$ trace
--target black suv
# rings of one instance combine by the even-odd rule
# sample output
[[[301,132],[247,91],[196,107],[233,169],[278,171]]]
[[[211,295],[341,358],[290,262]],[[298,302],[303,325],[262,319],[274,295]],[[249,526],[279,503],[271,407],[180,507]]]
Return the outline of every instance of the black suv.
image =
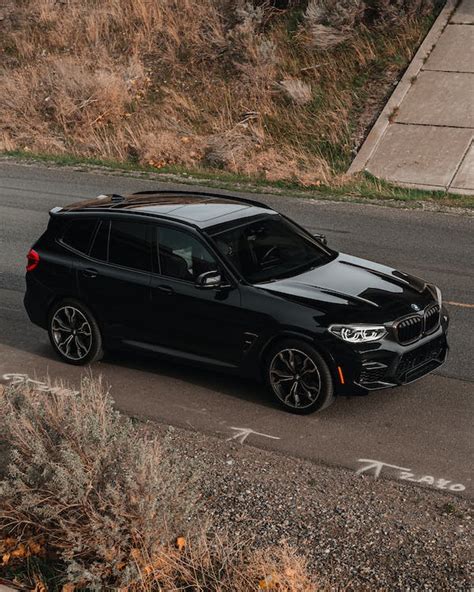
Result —
[[[323,235],[312,235],[297,224],[263,204],[247,199],[195,192],[140,192],[129,196],[109,195],[51,210],[48,229],[28,253],[25,306],[31,321],[48,330],[53,348],[66,363],[85,364],[101,359],[104,349],[130,347],[265,379],[278,402],[291,412],[306,413],[326,407],[337,395],[390,387],[414,381],[441,365],[446,357],[448,316],[442,305],[440,289],[424,281],[382,265],[339,253],[328,247]]]

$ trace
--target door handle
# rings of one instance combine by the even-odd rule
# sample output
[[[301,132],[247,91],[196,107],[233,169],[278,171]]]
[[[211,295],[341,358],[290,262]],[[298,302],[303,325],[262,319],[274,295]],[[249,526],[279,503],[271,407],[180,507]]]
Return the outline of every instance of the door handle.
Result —
[[[173,288],[169,286],[165,285],[164,285],[157,286],[157,289],[164,293],[168,295],[172,295],[175,292]]]
[[[91,278],[95,278],[98,274],[97,270],[90,268],[86,268],[81,272],[84,277]]]

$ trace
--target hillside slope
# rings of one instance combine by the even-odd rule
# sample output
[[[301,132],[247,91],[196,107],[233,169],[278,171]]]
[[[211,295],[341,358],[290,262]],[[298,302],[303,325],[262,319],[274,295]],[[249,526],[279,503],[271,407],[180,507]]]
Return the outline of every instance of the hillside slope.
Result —
[[[345,168],[437,14],[439,0],[311,0],[307,1],[172,0],[5,0],[0,11],[0,151],[23,150],[39,153],[65,154],[147,164],[159,168],[172,165],[189,169],[221,169],[270,180],[292,179],[308,185],[330,181]]]

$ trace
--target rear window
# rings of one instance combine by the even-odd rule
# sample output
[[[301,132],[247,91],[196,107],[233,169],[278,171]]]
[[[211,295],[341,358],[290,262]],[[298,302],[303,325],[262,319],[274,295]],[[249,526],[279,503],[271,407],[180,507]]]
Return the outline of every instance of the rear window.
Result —
[[[149,224],[131,221],[117,221],[113,220],[111,226],[109,244],[109,263],[113,263],[138,270],[147,271],[151,271],[151,235]]]
[[[97,224],[97,220],[93,218],[80,218],[69,222],[61,239],[64,244],[82,253],[87,254],[89,253],[92,237]]]

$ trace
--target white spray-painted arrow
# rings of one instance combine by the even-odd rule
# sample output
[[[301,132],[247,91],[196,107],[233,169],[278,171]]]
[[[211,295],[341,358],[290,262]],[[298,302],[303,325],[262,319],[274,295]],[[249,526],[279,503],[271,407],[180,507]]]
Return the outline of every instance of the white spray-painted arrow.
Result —
[[[388,467],[402,471],[409,471],[412,469],[409,469],[390,464],[375,460],[369,459],[358,459],[358,462],[363,463],[370,463],[366,466],[361,468],[356,471],[356,474],[361,474],[369,471],[374,469],[374,476],[376,480],[379,477],[383,467]]]
[[[255,435],[268,438],[273,439],[279,440],[280,438],[268,434],[260,433],[249,428],[231,427],[229,428],[237,432],[233,436],[229,437],[226,441],[236,440],[243,445],[248,436],[252,434]]]
[[[58,387],[51,386],[51,385],[45,382],[35,380],[30,378],[27,374],[13,373],[9,373],[7,374],[3,374],[2,379],[8,382],[13,386],[20,385],[24,384],[25,386],[32,385],[36,389],[42,392],[55,393],[62,393],[65,389]],[[66,389],[71,392],[72,395],[79,395],[79,391],[69,390],[71,389]]]

